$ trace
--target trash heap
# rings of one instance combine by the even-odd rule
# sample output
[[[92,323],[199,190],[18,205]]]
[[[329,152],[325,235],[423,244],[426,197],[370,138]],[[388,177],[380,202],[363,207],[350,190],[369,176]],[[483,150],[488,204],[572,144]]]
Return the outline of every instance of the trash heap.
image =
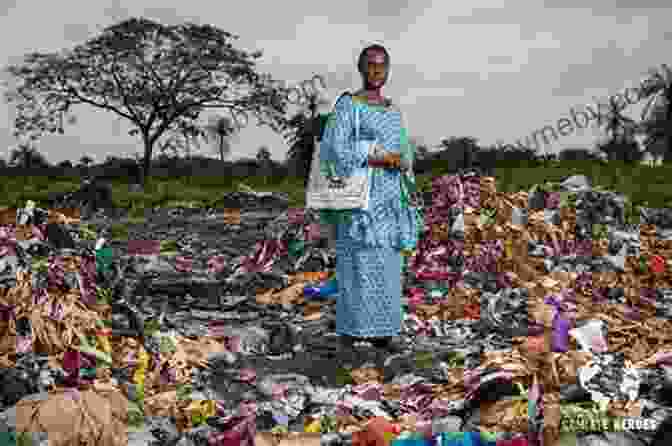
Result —
[[[308,378],[309,369],[298,373],[273,372],[281,364],[328,355],[333,338],[334,297],[322,301],[306,297],[305,288],[326,280],[333,271],[335,253],[326,244],[314,212],[291,208],[263,224],[229,214],[221,230],[257,238],[250,253],[196,249],[197,236],[188,236],[176,243],[112,255],[105,247],[104,230],[86,234],[77,228],[77,216],[34,208],[5,212],[0,223],[0,309],[0,362],[3,367],[3,404],[16,432],[47,432],[53,444],[127,444],[136,433],[149,431],[158,444],[273,444],[277,438],[291,438],[289,431],[303,431],[302,440],[326,444],[363,444],[364,437],[423,438],[445,432],[481,432],[481,440],[556,444],[562,422],[581,406],[594,401],[602,414],[663,418],[672,413],[672,378],[668,370],[672,355],[670,271],[672,218],[667,210],[642,209],[639,225],[627,220],[633,211],[619,195],[592,189],[586,177],[574,176],[559,184],[546,184],[513,195],[496,191],[494,178],[466,172],[433,180],[432,201],[424,206],[425,226],[420,242],[405,266],[403,335],[409,354],[386,359],[384,369],[369,363],[337,369],[335,387]],[[200,302],[181,288],[177,311],[168,311],[169,292],[157,284],[175,285],[179,274],[190,279],[188,286],[215,287],[215,302]],[[145,262],[168,249],[171,273]],[[73,426],[61,427],[64,417],[53,408],[70,411]],[[224,398],[212,390],[214,383],[238,395]],[[194,285],[196,275],[208,280]],[[243,192],[229,198],[241,201]]]

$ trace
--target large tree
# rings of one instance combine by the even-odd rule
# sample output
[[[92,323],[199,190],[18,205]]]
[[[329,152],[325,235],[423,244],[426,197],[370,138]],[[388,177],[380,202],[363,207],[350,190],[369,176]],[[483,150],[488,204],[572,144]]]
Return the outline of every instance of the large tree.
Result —
[[[168,26],[143,18],[132,18],[102,30],[101,34],[70,50],[59,53],[33,53],[25,56],[23,65],[7,67],[7,71],[18,79],[14,90],[6,95],[8,102],[17,101],[15,135],[28,135],[37,140],[43,133],[57,133],[63,116],[74,105],[83,104],[112,112],[131,122],[134,128],[128,134],[141,136],[144,147],[142,185],[149,172],[154,144],[166,131],[202,135],[205,131],[196,123],[203,109],[222,109],[239,116],[251,113],[256,117],[259,125],[268,125],[278,133],[288,128],[285,114],[287,91],[269,76],[257,73],[255,59],[261,58],[261,52],[248,53],[234,48],[231,41],[239,38],[210,25],[184,24]]]

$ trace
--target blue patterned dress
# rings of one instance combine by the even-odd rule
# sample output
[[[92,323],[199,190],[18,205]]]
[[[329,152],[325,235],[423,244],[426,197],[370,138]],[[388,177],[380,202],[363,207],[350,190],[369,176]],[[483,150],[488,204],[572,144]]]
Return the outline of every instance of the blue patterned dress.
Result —
[[[336,274],[338,285],[336,332],[341,335],[360,337],[383,337],[399,335],[401,326],[402,260],[401,249],[405,247],[404,241],[417,235],[418,224],[413,210],[401,205],[401,172],[384,169],[374,169],[370,194],[370,204],[368,210],[338,211],[349,214],[349,220],[336,223]],[[388,152],[400,153],[403,144],[408,144],[401,111],[396,106],[388,107],[372,105],[348,95],[344,95],[337,101],[335,109],[326,125],[321,144],[320,162],[332,162],[336,175],[345,177],[350,176],[356,166],[366,166],[368,153],[358,153],[355,148],[355,112],[359,113],[359,139],[364,140],[377,140]]]

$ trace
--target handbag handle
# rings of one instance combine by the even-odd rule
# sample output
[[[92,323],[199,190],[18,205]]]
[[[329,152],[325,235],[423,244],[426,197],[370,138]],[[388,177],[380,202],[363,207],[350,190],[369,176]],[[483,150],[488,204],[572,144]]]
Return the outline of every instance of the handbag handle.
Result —
[[[343,187],[343,181],[337,174],[336,176],[335,166],[332,161],[329,165],[329,172],[330,174],[328,180],[332,183],[332,187]],[[355,104],[355,137],[353,142],[353,146],[355,146],[359,140],[359,111]]]

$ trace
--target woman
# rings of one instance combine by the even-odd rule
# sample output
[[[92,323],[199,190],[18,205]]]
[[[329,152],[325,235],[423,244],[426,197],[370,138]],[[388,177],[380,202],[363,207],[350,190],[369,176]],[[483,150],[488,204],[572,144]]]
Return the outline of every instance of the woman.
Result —
[[[351,175],[354,167],[368,164],[375,167],[371,185],[370,204],[368,210],[336,211],[321,211],[322,222],[335,225],[336,275],[338,286],[336,331],[347,348],[363,337],[378,347],[397,353],[404,348],[399,338],[401,323],[401,299],[402,249],[413,248],[417,237],[418,223],[415,218],[415,212],[406,201],[404,175],[414,184],[411,167],[412,157],[400,109],[380,93],[389,76],[390,58],[385,48],[379,45],[374,45],[363,50],[357,64],[365,86],[353,95],[347,93],[341,96],[326,124],[321,147],[321,163],[331,164],[337,176],[344,177]],[[369,154],[355,151],[355,134],[362,140],[376,141]],[[355,122],[359,122],[359,130],[355,129]]]

